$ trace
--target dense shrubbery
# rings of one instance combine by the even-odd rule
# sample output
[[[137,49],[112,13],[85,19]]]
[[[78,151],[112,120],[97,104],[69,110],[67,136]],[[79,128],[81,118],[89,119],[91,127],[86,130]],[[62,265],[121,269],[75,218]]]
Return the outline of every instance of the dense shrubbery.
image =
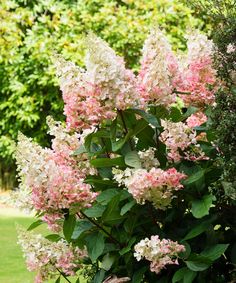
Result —
[[[190,26],[204,27],[204,23],[200,20],[193,18],[192,11],[179,1],[175,0],[171,1],[164,0],[160,1],[141,0],[135,1],[86,0],[82,1],[58,1],[48,0],[40,1],[2,0],[0,6],[0,81],[1,85],[0,104],[1,117],[0,122],[0,157],[2,166],[12,165],[12,155],[15,139],[19,130],[33,137],[43,145],[49,144],[46,134],[45,117],[51,113],[56,119],[62,119],[62,103],[50,61],[51,54],[55,51],[63,54],[65,58],[70,59],[78,64],[82,64],[83,50],[81,37],[88,31],[92,30],[108,42],[120,55],[124,56],[128,66],[137,69],[142,44],[150,26],[158,25],[165,28],[175,48],[185,49],[184,32]]]
[[[233,210],[215,190],[215,184],[220,178],[222,171],[221,165],[218,161],[218,152],[213,143],[214,135],[210,127],[212,122],[210,116],[215,92],[219,87],[212,61],[213,44],[204,36],[196,33],[188,37],[188,53],[181,59],[176,58],[167,40],[159,30],[154,30],[147,39],[144,46],[141,68],[137,76],[125,67],[124,61],[102,40],[90,34],[86,40],[88,50],[85,62],[86,70],[82,70],[59,57],[54,58],[65,105],[66,126],[48,117],[49,133],[53,136],[51,148],[43,148],[20,133],[16,155],[21,185],[15,197],[19,207],[36,209],[39,220],[31,225],[30,230],[45,221],[54,233],[44,238],[19,229],[19,241],[26,256],[28,268],[37,271],[36,283],[42,282],[51,277],[58,277],[57,282],[63,277],[76,274],[82,268],[89,281],[98,283],[141,282],[153,283],[174,282],[233,282],[234,278],[235,249],[234,242]]]

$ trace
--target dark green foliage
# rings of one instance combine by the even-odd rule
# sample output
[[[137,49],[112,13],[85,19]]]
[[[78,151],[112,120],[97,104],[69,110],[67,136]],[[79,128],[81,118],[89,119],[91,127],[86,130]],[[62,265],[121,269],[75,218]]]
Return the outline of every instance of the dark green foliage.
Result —
[[[176,197],[172,201],[172,205],[165,210],[155,209],[151,203],[147,202],[143,205],[137,204],[125,188],[119,186],[114,180],[111,172],[112,167],[117,166],[123,169],[127,167],[139,168],[140,164],[137,152],[140,145],[133,142],[140,133],[135,134],[132,130],[134,124],[146,125],[144,129],[148,129],[153,121],[159,121],[160,117],[171,120],[176,119],[176,111],[172,110],[168,112],[154,111],[154,106],[148,114],[140,113],[141,117],[137,121],[137,110],[131,109],[120,113],[116,122],[105,124],[96,132],[86,137],[85,142],[88,154],[92,157],[91,164],[99,167],[104,161],[106,166],[97,176],[88,176],[87,182],[92,183],[95,191],[100,191],[95,203],[89,208],[82,210],[81,215],[85,219],[79,219],[64,232],[64,237],[68,237],[67,233],[74,227],[71,240],[73,244],[82,247],[86,245],[88,252],[88,262],[93,267],[88,271],[89,282],[101,282],[111,274],[115,274],[119,277],[130,277],[132,282],[154,283],[159,282],[203,282],[218,283],[231,282],[234,277],[233,271],[235,228],[233,216],[233,206],[229,205],[214,189],[215,183],[220,177],[222,173],[220,165],[217,161],[217,155],[213,154],[210,160],[204,160],[196,162],[184,161],[175,164],[179,171],[183,171],[189,177],[183,181],[184,189],[175,193]],[[149,261],[143,260],[137,262],[133,255],[134,251],[134,245],[142,239],[153,235],[158,235],[162,238],[169,238],[185,245],[186,251],[180,254],[179,266],[168,266],[158,274],[149,271]],[[160,134],[162,130],[159,123],[156,123],[156,127],[150,132],[149,139],[143,139],[142,148],[149,148],[152,144],[162,156],[166,155],[166,147],[158,147]],[[122,163],[115,161],[119,158],[105,158],[105,152],[112,152],[111,147],[107,148],[108,143],[102,143],[101,139],[109,140],[116,139],[117,135],[123,143],[116,150]],[[93,144],[102,145],[106,150],[95,155]],[[182,120],[186,115],[179,109],[178,120]],[[206,132],[211,131],[207,124],[201,131]],[[161,168],[166,169],[169,165],[164,161]],[[205,142],[205,147],[211,147],[211,142]],[[113,131],[109,137],[105,132],[111,132],[111,126]],[[126,140],[126,131],[131,133]],[[69,222],[71,216],[66,218],[65,223]],[[212,151],[206,151],[211,157]],[[147,124],[146,117],[151,118]],[[158,135],[154,135],[158,129]],[[100,180],[106,183],[96,182]],[[120,119],[121,114],[124,119]]]
[[[216,92],[216,105],[212,113],[212,126],[215,131],[215,134],[217,138],[217,142],[222,160],[222,165],[224,168],[224,173],[222,176],[222,183],[218,187],[218,193],[226,194],[231,199],[236,200],[236,133],[235,135],[236,124],[236,50],[231,50],[230,46],[233,48],[236,44],[236,4],[235,0],[221,1],[199,1],[203,4],[208,7],[207,11],[215,21],[216,31],[213,36],[213,39],[216,46],[215,59],[215,65],[219,77],[224,83],[220,89]]]

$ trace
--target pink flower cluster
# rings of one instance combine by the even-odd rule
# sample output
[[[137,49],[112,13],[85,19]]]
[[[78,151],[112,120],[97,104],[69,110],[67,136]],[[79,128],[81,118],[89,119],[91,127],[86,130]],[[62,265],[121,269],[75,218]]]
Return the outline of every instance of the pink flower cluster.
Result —
[[[199,126],[203,124],[207,121],[207,116],[202,112],[198,112],[194,114],[193,114],[189,117],[187,118],[186,122],[188,127],[193,128]]]
[[[31,195],[31,199],[29,205],[40,212],[44,212],[43,220],[47,222],[50,228],[57,231],[61,228],[57,221],[63,217],[62,209],[68,208],[72,208],[77,211],[85,207],[90,207],[92,202],[96,199],[97,193],[92,192],[90,185],[84,183],[85,174],[91,174],[96,172],[94,169],[90,168],[88,159],[84,154],[80,156],[81,160],[75,159],[71,155],[75,149],[79,148],[80,142],[76,134],[70,136],[60,124],[56,125],[51,119],[48,121],[51,128],[50,133],[56,136],[52,143],[52,149],[44,149],[20,133],[16,153],[16,159],[18,167],[19,176],[21,180],[21,184],[28,189]]]
[[[188,54],[184,59],[182,65],[182,85],[183,86],[179,85],[178,90],[184,92],[189,93],[181,96],[187,106],[192,105],[192,106],[203,107],[206,105],[211,105],[214,101],[214,94],[216,90],[217,85],[216,76],[216,71],[213,67],[213,61],[212,57],[213,51],[213,45],[212,41],[208,40],[206,36],[195,32],[188,36],[188,40],[187,44]]]
[[[67,128],[78,130],[96,125],[105,119],[113,119],[116,115],[116,110],[124,110],[131,107],[144,107],[149,103],[159,104],[168,107],[176,101],[176,94],[180,91],[188,94],[180,96],[188,106],[190,104],[202,107],[207,104],[212,104],[214,101],[214,91],[217,83],[215,77],[216,73],[212,66],[213,43],[204,36],[195,32],[188,37],[188,52],[187,56],[176,56],[172,50],[170,45],[167,39],[159,29],[154,29],[146,40],[144,45],[140,71],[136,78],[132,71],[125,68],[125,64],[122,58],[116,55],[114,51],[102,40],[91,34],[86,38],[87,53],[85,61],[86,70],[76,67],[75,64],[66,61],[58,56],[54,60],[60,82],[60,87],[62,91],[65,104],[64,111],[67,121]]]
[[[57,70],[57,74],[60,78],[60,86],[63,93],[63,99],[65,103],[64,112],[67,118],[67,125],[68,129],[75,129],[88,128],[92,125],[96,125],[101,121],[105,119],[111,119],[116,116],[115,109],[123,110],[129,107],[134,107],[138,105],[139,97],[135,85],[135,77],[131,70],[126,70],[124,62],[122,58],[116,55],[114,51],[103,41],[92,34],[87,37],[86,44],[88,50],[85,61],[86,71],[78,68],[72,63],[66,61],[59,57],[56,58],[55,63]]]
[[[26,231],[22,228],[18,226],[18,243],[21,247],[23,252],[26,259],[27,266],[29,271],[36,271],[37,273],[35,280],[35,283],[40,283],[59,275],[57,270],[59,270],[69,276],[75,275],[75,269],[78,268],[81,261],[87,254],[85,250],[81,250],[77,247],[74,248],[63,240],[59,240],[58,242],[51,242],[45,238],[41,235]]]
[[[134,257],[139,261],[143,258],[151,262],[150,266],[150,270],[158,274],[162,269],[166,267],[166,265],[173,264],[178,264],[178,253],[185,251],[185,247],[182,245],[180,245],[176,242],[172,241],[168,239],[164,239],[160,240],[158,235],[154,235],[156,236],[151,236],[151,238],[150,239],[146,238],[135,245],[134,250],[135,250]]]
[[[176,96],[173,92],[174,90],[180,82],[180,74],[179,69],[178,62],[175,56],[167,39],[162,32],[158,29],[154,29],[146,40],[143,49],[143,54],[141,62],[141,68],[138,76],[137,85],[143,102],[147,103],[150,101],[167,106],[175,102]]]
[[[147,201],[152,202],[155,207],[164,210],[169,206],[173,197],[173,193],[183,187],[180,181],[186,177],[186,175],[179,172],[174,168],[171,168],[165,171],[159,168],[153,168],[149,170],[143,169],[130,169],[128,168],[124,171],[113,169],[114,178],[120,185],[124,185],[132,195],[138,203],[143,204]]]
[[[188,122],[187,122],[190,126],[183,122],[174,123],[166,120],[162,120],[162,126],[164,127],[164,131],[161,134],[160,138],[162,142],[166,145],[167,151],[167,155],[170,161],[177,162],[183,159],[195,161],[193,160],[202,160],[207,159],[204,153],[201,149],[199,144],[197,144],[197,140],[199,137],[196,132],[191,126],[196,126],[203,121],[205,121],[205,117],[199,114],[189,118]]]

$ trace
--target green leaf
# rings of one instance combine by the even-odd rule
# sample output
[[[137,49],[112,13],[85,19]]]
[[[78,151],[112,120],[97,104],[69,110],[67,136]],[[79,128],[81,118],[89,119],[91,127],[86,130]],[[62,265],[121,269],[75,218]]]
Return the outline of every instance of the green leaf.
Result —
[[[200,200],[196,200],[192,201],[192,210],[191,208],[192,213],[195,218],[201,218],[209,214],[209,210],[212,205],[213,200],[215,200],[215,197],[212,195],[206,195]]]
[[[88,152],[87,151],[84,145],[81,145],[79,148],[72,153],[72,156],[75,156],[81,154]]]
[[[110,270],[111,267],[115,260],[115,256],[108,253],[103,257],[101,264],[101,268],[102,268],[107,271]]]
[[[187,261],[185,262],[188,268],[192,270],[193,271],[202,271],[208,269],[212,262],[209,258],[201,255],[191,255]]]
[[[132,201],[125,204],[121,209],[120,215],[122,216],[130,210],[136,203],[135,199],[134,201],[133,199]]]
[[[183,116],[181,112],[178,108],[174,107],[173,106],[170,110],[170,114],[169,115],[170,119],[174,122],[178,122],[182,120]]]
[[[96,274],[95,277],[94,277],[92,282],[90,283],[102,283],[105,276],[105,270],[104,269],[100,269]]]
[[[119,193],[117,189],[108,189],[100,193],[96,199],[97,201],[98,202],[103,205],[107,205],[113,197],[119,194]]]
[[[44,224],[45,222],[41,220],[38,220],[34,222],[27,228],[27,231],[33,230],[34,229],[40,225]]]
[[[126,165],[131,166],[129,167],[137,168],[135,169],[141,168],[141,161],[139,156],[137,152],[135,151],[132,151],[128,152],[125,156],[125,161]]]
[[[104,254],[109,253],[107,252],[117,251],[117,249],[119,249],[115,244],[111,243],[106,243],[104,248],[103,253]]]
[[[183,267],[185,268],[182,268],[176,271],[172,279],[172,283],[175,283],[181,281],[184,277],[184,275],[187,269],[188,271],[188,268],[187,267]]]
[[[82,219],[82,220],[77,221],[71,238],[74,239],[80,238],[79,237],[82,233],[91,229],[94,225],[90,222],[86,220]]]
[[[84,213],[87,215],[85,216],[92,217],[97,217],[95,218],[101,217],[103,213],[106,208],[106,207],[100,204],[95,204],[97,205],[94,205],[91,207],[85,210]]]
[[[213,219],[209,220],[208,220],[200,223],[193,228],[191,230],[184,238],[183,241],[186,240],[188,240],[196,237],[206,231],[209,227],[209,226],[213,220]]]
[[[186,119],[190,116],[198,111],[198,108],[190,106],[187,110],[183,115],[182,117],[182,121]]]
[[[127,246],[121,249],[119,253],[121,255],[123,255],[130,251],[132,246],[135,242],[136,241],[136,237],[132,237],[129,241]]]
[[[76,223],[76,219],[75,215],[68,215],[70,216],[66,218],[63,224],[63,233],[67,241],[70,242],[73,231]]]
[[[60,283],[60,275],[55,282],[56,283]]]
[[[130,109],[125,111],[130,112],[132,112],[139,115],[140,116],[150,124],[151,124],[156,127],[159,128],[160,128],[160,125],[158,119],[153,115],[144,111],[145,110],[135,109]]]
[[[95,178],[88,178],[90,179],[86,179],[86,183],[91,184],[97,185],[95,184],[102,185],[106,185],[110,186],[114,185],[114,182],[110,180],[99,179]]]
[[[201,251],[201,255],[202,255],[213,261],[214,261],[220,257],[226,250],[228,248],[229,244],[217,244],[211,247],[206,248],[202,253]]]
[[[148,124],[145,120],[141,119],[139,121],[138,119],[136,126],[134,127],[133,136],[136,136],[137,135],[145,129],[148,125]]]
[[[193,282],[196,276],[197,276],[197,272],[190,270],[188,270],[185,275],[183,279],[183,283],[189,283]]]
[[[124,145],[129,139],[133,134],[133,130],[129,130],[125,137],[120,139],[121,140],[116,141],[112,141],[112,151],[116,152],[117,151],[123,147]]]
[[[56,242],[60,240],[61,238],[61,236],[57,234],[49,234],[51,235],[47,235],[45,238],[49,240],[49,241]]]
[[[112,123],[110,127],[110,139],[113,140],[114,140],[116,136],[117,126],[117,117]]]
[[[114,224],[121,219],[122,219],[122,215],[121,217],[120,213],[119,205],[120,201],[120,195],[116,195],[118,196],[113,197],[109,203],[108,204],[102,216],[102,220],[105,222],[108,222],[110,224]]]
[[[185,251],[179,253],[179,257],[182,259],[187,259],[189,256],[191,252],[191,247],[188,243],[188,242],[181,241],[181,242],[185,247]]]
[[[132,278],[132,283],[141,283],[143,280],[144,274],[147,270],[147,267],[145,266],[141,268],[135,272],[134,273],[133,277]]]
[[[185,180],[183,182],[184,185],[191,185],[203,179],[204,179],[205,170],[201,169],[200,170],[190,176]]]
[[[100,158],[94,159],[90,161],[91,165],[92,165],[96,168],[109,167],[116,166],[125,167],[125,165],[124,158],[122,157],[118,157],[116,158],[111,159],[109,158]]]
[[[196,277],[197,273],[191,270],[186,267],[184,267],[176,271],[172,279],[172,283],[175,283],[183,280],[183,282],[187,283],[191,283],[194,279]]]
[[[94,232],[86,237],[86,244],[88,252],[88,254],[92,262],[96,261],[98,257],[102,254],[105,245],[104,238],[103,234],[99,232]]]

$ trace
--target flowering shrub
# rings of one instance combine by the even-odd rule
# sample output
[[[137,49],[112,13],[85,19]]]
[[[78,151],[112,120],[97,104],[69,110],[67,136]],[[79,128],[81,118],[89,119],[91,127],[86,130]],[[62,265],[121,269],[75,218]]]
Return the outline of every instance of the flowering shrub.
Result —
[[[22,231],[19,235],[19,242],[23,248],[29,269],[38,271],[36,283],[58,275],[57,282],[63,277],[70,281],[66,276],[75,275],[79,269],[83,268],[88,282],[134,282],[206,282],[227,282],[231,279],[232,259],[229,247],[233,242],[233,231],[230,223],[224,221],[224,214],[221,201],[211,192],[222,171],[217,162],[217,151],[213,143],[213,135],[209,127],[210,121],[208,117],[214,98],[214,89],[219,86],[212,63],[212,43],[204,36],[196,33],[188,38],[189,51],[187,55],[176,56],[163,33],[157,29],[151,32],[144,45],[140,71],[137,76],[125,67],[125,62],[104,42],[90,33],[86,41],[88,50],[83,71],[57,55],[54,59],[65,104],[66,125],[48,118],[49,133],[54,136],[51,148],[42,148],[24,135],[19,134],[16,157],[22,191],[16,195],[22,197],[26,195],[23,201],[18,199],[16,203],[25,208],[27,202],[29,208],[36,210],[38,219],[28,230],[46,222],[53,233],[44,238]],[[39,248],[33,247],[37,238]]]

